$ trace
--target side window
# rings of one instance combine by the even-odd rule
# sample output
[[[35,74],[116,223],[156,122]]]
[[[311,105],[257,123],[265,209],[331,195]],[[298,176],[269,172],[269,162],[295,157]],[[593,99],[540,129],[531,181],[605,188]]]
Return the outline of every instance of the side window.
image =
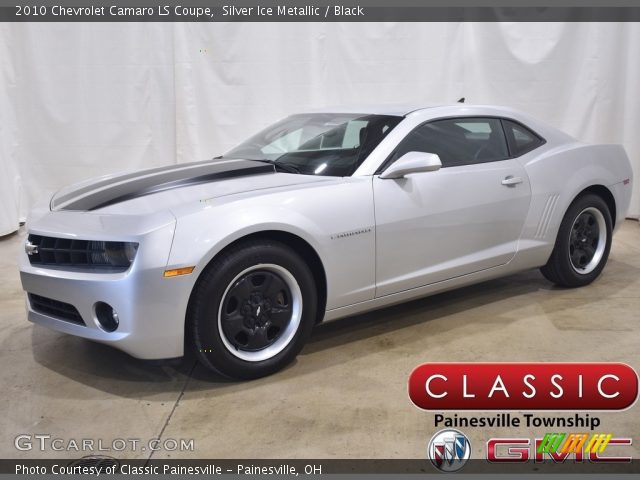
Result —
[[[408,134],[401,142],[394,153],[393,160],[411,151],[434,153],[440,156],[443,167],[448,167],[503,160],[509,158],[509,154],[504,133],[499,119],[487,118],[453,118],[426,123],[418,127]]]
[[[507,139],[509,143],[509,147],[514,157],[522,155],[536,148],[544,143],[544,141],[534,133],[525,127],[510,120],[504,120],[503,122]]]

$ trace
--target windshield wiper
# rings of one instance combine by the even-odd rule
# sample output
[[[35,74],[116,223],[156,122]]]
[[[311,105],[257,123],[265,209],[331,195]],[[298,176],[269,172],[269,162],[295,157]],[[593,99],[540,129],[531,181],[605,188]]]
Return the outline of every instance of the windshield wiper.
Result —
[[[300,174],[300,170],[295,166],[291,164],[287,163],[282,163],[275,160],[263,159],[250,159],[248,160],[271,164],[277,169],[279,169],[288,173]]]
[[[300,170],[294,165],[287,163],[281,163],[276,160],[262,159],[246,159],[246,160],[259,162],[264,163],[272,164],[277,169],[279,169],[288,173],[301,174]],[[230,158],[222,156],[224,155],[220,155],[212,158],[217,159]]]

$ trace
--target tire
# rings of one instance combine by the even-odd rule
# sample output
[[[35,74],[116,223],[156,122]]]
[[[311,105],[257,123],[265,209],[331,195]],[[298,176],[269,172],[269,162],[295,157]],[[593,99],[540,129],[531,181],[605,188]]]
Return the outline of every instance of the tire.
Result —
[[[192,293],[187,314],[187,338],[201,363],[210,369],[230,378],[243,379],[253,379],[269,375],[281,369],[294,360],[310,335],[315,323],[317,304],[317,296],[314,278],[308,266],[301,257],[282,243],[268,240],[257,240],[242,243],[216,257],[207,267],[198,281]]]
[[[610,250],[612,238],[612,223],[611,214],[605,201],[598,195],[589,193],[580,196],[570,205],[561,223],[553,251],[546,265],[540,269],[543,275],[552,282],[560,286],[571,288],[587,285],[594,281],[600,274],[607,262]]]

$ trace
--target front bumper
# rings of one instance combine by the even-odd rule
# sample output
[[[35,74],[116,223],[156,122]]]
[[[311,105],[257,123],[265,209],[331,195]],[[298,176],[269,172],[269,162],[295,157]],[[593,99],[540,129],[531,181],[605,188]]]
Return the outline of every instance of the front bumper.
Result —
[[[36,311],[27,296],[28,320],[55,330],[113,346],[135,357],[145,359],[175,358],[183,355],[184,319],[192,282],[191,276],[168,278],[162,277],[169,257],[175,226],[173,215],[153,227],[144,222],[119,222],[114,218],[77,212],[53,213],[44,216],[44,220],[29,226],[29,233],[56,237],[101,240],[135,241],[139,243],[137,254],[130,268],[126,272],[108,273],[64,270],[31,265],[25,251],[20,254],[20,276],[25,292],[72,305],[81,316],[84,325],[68,321],[55,314]],[[118,314],[120,326],[113,332],[103,331],[96,317],[95,302],[107,302]],[[60,233],[70,231],[74,234]]]

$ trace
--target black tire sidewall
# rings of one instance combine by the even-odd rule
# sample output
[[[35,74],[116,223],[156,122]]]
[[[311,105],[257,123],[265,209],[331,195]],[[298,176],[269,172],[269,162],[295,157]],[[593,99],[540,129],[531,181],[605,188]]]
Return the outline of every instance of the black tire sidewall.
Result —
[[[582,286],[590,283],[598,277],[607,263],[612,241],[612,218],[608,207],[605,201],[599,196],[592,194],[587,194],[578,198],[571,204],[564,217],[559,230],[552,260],[557,264],[555,266],[558,273],[563,279],[563,283],[569,286]],[[602,214],[605,220],[607,238],[604,253],[599,263],[594,270],[586,274],[580,274],[573,267],[570,258],[569,241],[571,230],[576,219],[581,212],[590,207],[598,209]]]
[[[190,304],[190,319],[195,350],[200,361],[210,368],[228,377],[244,379],[258,378],[276,372],[292,361],[303,347],[315,324],[317,304],[317,297],[314,279],[310,269],[301,257],[284,245],[277,242],[252,242],[225,253],[211,263],[203,273],[194,290]],[[218,317],[219,305],[228,286],[241,271],[259,264],[273,264],[278,265],[290,272],[296,280],[301,290],[303,306],[300,324],[294,336],[281,352],[266,360],[255,362],[250,362],[239,358],[229,351],[223,342],[218,326]]]

